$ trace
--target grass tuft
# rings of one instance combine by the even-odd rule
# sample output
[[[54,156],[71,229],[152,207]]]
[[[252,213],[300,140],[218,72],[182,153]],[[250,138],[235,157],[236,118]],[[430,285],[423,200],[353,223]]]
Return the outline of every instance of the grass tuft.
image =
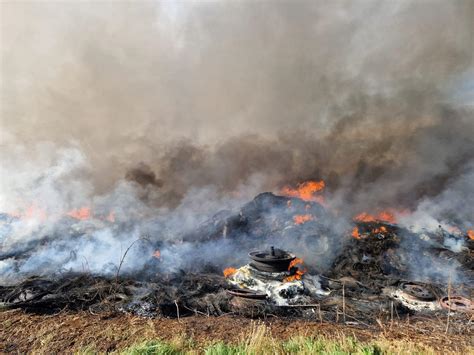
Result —
[[[220,342],[210,346],[205,349],[204,350],[204,354],[207,355],[241,355],[246,354],[245,347],[241,345],[231,345]]]
[[[398,354],[435,354],[434,349],[420,344],[393,340],[381,339],[367,343],[341,334],[331,337],[320,335],[297,335],[285,340],[280,340],[273,337],[269,328],[262,323],[253,323],[248,332],[244,333],[237,344],[230,344],[220,341],[203,347],[196,344],[184,336],[179,336],[168,342],[164,342],[156,340],[138,343],[123,351],[122,354],[141,355],[161,354],[165,355],[186,354],[225,355],[249,355],[272,354],[278,355],[295,354],[311,355],[316,354],[333,354],[342,355],[346,354],[365,355]]]
[[[171,344],[158,341],[149,341],[137,344],[136,344],[129,348],[125,352],[126,354],[135,355],[151,355],[155,354],[170,355],[175,355],[184,353],[180,351]]]

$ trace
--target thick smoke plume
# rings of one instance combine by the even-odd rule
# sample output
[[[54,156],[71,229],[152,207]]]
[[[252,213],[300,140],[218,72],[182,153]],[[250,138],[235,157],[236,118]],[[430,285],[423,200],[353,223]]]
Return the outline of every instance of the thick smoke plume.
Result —
[[[119,231],[100,227],[99,249],[84,251],[96,244],[73,245],[91,260],[70,257],[71,242],[64,238],[44,255],[35,254],[29,266],[35,268],[46,261],[78,269],[80,263],[98,271],[109,262],[119,263],[120,249],[148,231],[160,230],[160,239],[169,240],[224,208],[234,208],[263,191],[277,191],[284,185],[320,178],[326,182],[329,205],[342,216],[389,207],[415,212],[404,222],[416,228],[432,228],[454,218],[461,228],[472,227],[474,188],[474,62],[474,8],[472,0],[416,2],[401,1],[195,2],[1,2],[1,58],[1,188],[0,211],[15,212],[36,206],[47,211],[46,222],[39,217],[0,240],[4,250],[32,238],[56,234],[58,215],[88,205],[105,218],[113,210],[117,220],[129,223]],[[133,220],[155,217],[153,227]],[[138,260],[142,249],[129,259]]]

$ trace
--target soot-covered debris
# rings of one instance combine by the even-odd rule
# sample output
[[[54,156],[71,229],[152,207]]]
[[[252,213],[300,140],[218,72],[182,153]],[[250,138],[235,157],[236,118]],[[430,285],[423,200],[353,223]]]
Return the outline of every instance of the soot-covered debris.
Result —
[[[223,290],[226,286],[225,280],[219,275],[180,273],[166,278],[158,277],[152,281],[144,282],[123,278],[113,279],[81,274],[67,274],[50,278],[32,277],[17,285],[0,287],[0,298],[5,305],[12,308],[21,308],[29,312],[42,313],[54,313],[64,310],[84,310],[88,309],[93,312],[108,311],[126,311],[145,316],[170,316],[175,317],[179,314],[183,316],[199,312],[211,315],[218,315],[228,312],[229,295]]]

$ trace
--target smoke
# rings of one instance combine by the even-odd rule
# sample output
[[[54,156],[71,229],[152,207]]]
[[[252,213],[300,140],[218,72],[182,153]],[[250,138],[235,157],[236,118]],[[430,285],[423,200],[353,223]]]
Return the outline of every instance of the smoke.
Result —
[[[11,212],[34,206],[47,211],[47,224],[37,211],[29,223],[17,227],[14,239],[3,237],[2,246],[54,233],[61,213],[90,205],[96,214],[106,216],[113,210],[118,221],[129,221],[127,232],[106,231],[92,237],[102,246],[86,255],[95,260],[94,253],[102,255],[100,264],[90,266],[96,271],[120,258],[117,241],[125,247],[155,225],[134,230],[132,220],[153,216],[159,220],[160,238],[170,239],[222,209],[235,207],[262,191],[275,191],[285,184],[293,184],[310,179],[325,179],[330,206],[346,216],[387,207],[408,208],[416,213],[405,225],[436,226],[443,220],[455,219],[462,228],[472,226],[473,198],[474,131],[473,60],[474,7],[471,1],[439,1],[423,2],[393,1],[283,2],[67,2],[1,2],[1,37],[1,188],[0,211]],[[48,251],[71,264],[66,249]],[[88,249],[81,240],[74,250]],[[83,260],[75,260],[74,268],[82,267]]]

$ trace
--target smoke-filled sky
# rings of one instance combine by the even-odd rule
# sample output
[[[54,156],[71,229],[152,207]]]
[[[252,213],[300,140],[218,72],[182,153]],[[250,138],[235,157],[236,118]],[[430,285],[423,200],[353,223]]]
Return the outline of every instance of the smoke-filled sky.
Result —
[[[0,261],[0,280],[30,272],[70,269],[103,272],[119,262],[124,249],[145,233],[156,243],[170,243],[222,208],[236,208],[262,191],[278,191],[283,185],[321,179],[325,180],[327,205],[343,219],[360,212],[390,207],[412,211],[402,222],[415,228],[436,228],[440,222],[452,222],[465,229],[474,227],[474,2],[469,0],[393,1],[389,0],[331,1],[133,1],[63,1],[1,1],[1,49],[0,212],[20,212],[32,206],[41,213],[33,219],[15,221],[0,230],[0,249],[7,254],[34,245],[34,253],[19,261],[7,256]],[[90,205],[96,217],[91,226],[79,221],[79,229],[93,231],[81,238],[58,222],[66,211]],[[192,241],[162,249],[163,259],[175,268],[185,261],[193,263],[188,251],[198,250]],[[213,261],[216,249],[225,261],[237,254],[236,246],[227,240],[204,245],[196,254]],[[139,270],[154,250],[132,249],[124,269]],[[103,217],[112,210],[121,225],[105,225]],[[44,236],[53,240],[42,242]]]
[[[436,197],[462,176],[468,176],[468,186],[472,194],[473,159],[474,7],[473,1],[363,1],[208,1],[204,2],[50,1],[1,2],[1,94],[2,208],[13,202],[5,195],[18,188],[31,170],[42,171],[57,160],[55,151],[76,146],[82,153],[88,169],[81,169],[91,194],[110,192],[118,180],[130,175],[130,169],[144,169],[152,174],[153,186],[159,191],[148,199],[155,204],[176,206],[190,188],[212,186],[227,194],[258,179],[259,188],[273,190],[286,183],[296,183],[308,179],[326,179],[328,188],[342,192],[338,199],[357,205],[403,204],[413,208],[414,200]]]

